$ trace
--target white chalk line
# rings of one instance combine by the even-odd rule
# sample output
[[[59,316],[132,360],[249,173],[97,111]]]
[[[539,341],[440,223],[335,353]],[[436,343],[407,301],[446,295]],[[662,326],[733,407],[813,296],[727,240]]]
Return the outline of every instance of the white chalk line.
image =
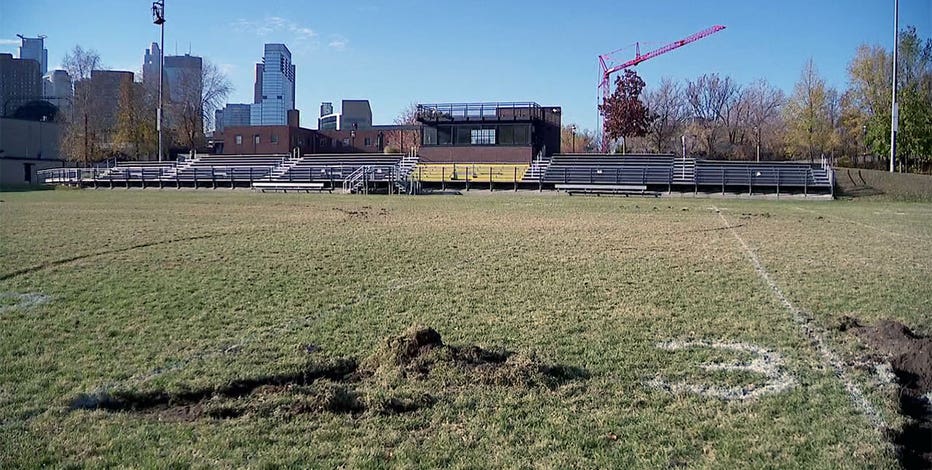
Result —
[[[828,347],[822,333],[813,323],[813,319],[811,315],[797,307],[788,299],[762,264],[756,254],[738,233],[721,212],[716,207],[716,212],[725,225],[742,246],[755,268],[757,273],[771,289],[774,295],[792,315],[794,320],[800,327],[805,335],[815,346],[825,362],[832,367],[836,376],[841,380],[848,394],[854,405],[868,420],[876,429],[883,429],[888,428],[883,418],[849,375],[838,355]]]
[[[679,394],[689,393],[728,400],[749,400],[764,395],[781,393],[796,385],[796,379],[785,370],[782,356],[775,352],[761,347],[745,343],[714,341],[686,341],[674,340],[656,344],[658,349],[673,351],[695,348],[712,348],[747,353],[755,356],[749,361],[735,361],[731,363],[712,362],[700,365],[700,368],[709,371],[751,372],[766,376],[768,380],[765,385],[750,384],[745,386],[727,387],[682,382],[670,383],[659,375],[647,382],[648,386]]]
[[[15,303],[8,305],[0,306],[0,313],[4,313],[17,310],[24,310],[47,303],[51,301],[51,297],[47,295],[39,293],[0,292],[0,300],[12,299]]]
[[[811,210],[796,206],[795,209],[813,214],[835,219],[861,226],[890,235],[900,237],[908,238],[917,241],[924,242],[929,241],[921,237],[892,231],[852,219],[847,218],[842,216],[822,214]]]

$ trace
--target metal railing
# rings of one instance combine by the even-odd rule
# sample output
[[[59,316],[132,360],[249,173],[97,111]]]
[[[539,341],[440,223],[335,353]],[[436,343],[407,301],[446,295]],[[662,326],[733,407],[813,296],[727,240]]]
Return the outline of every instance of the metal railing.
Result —
[[[478,103],[454,103],[418,104],[416,110],[416,119],[420,121],[468,120],[526,120],[543,118],[543,110],[539,104],[532,102],[482,102]]]

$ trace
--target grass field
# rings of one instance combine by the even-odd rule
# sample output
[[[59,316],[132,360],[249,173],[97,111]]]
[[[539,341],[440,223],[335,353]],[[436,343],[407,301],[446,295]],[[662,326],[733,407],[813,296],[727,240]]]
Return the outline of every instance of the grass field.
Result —
[[[857,362],[862,346],[834,327],[846,314],[867,323],[894,318],[925,334],[932,332],[932,203],[587,198],[509,194],[457,197],[316,196],[213,192],[63,190],[0,195],[0,466],[295,466],[365,468],[394,467],[785,467],[790,468],[897,467],[897,459],[885,428],[900,427],[894,387]],[[415,324],[433,327],[452,348],[414,351],[417,357],[393,356],[391,339]],[[852,399],[852,390],[862,391],[872,415]]]

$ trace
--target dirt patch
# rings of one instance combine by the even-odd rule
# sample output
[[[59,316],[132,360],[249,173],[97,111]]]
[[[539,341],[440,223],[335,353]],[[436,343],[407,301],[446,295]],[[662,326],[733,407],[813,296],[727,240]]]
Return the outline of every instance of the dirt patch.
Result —
[[[428,327],[411,327],[401,335],[387,338],[379,349],[361,363],[353,358],[341,358],[309,364],[300,371],[235,380],[224,385],[177,391],[100,390],[75,396],[68,404],[68,410],[97,410],[133,413],[170,421],[192,421],[202,419],[231,419],[246,415],[259,416],[293,417],[301,414],[331,413],[361,415],[367,413],[386,415],[408,413],[432,406],[437,400],[432,394],[416,389],[426,387],[422,380],[432,376],[445,384],[458,385],[555,386],[570,380],[589,377],[585,370],[567,366],[543,364],[535,356],[470,346],[457,347],[444,344],[439,333]],[[297,349],[305,354],[320,350],[303,345]]]
[[[759,218],[768,218],[772,217],[772,214],[768,212],[761,213],[741,213],[737,218],[748,220],[746,219]]]
[[[583,369],[570,366],[544,363],[534,354],[517,353],[501,349],[485,349],[478,346],[454,346],[444,344],[439,333],[429,327],[413,326],[400,335],[387,339],[379,349],[361,363],[361,370],[383,380],[419,380],[435,377],[441,378],[446,383],[463,384],[476,383],[488,385],[521,386],[525,387],[542,386],[553,388],[568,381],[588,377],[588,373]]]
[[[389,215],[389,211],[383,207],[376,211],[370,206],[363,206],[358,210],[339,208],[332,208],[336,211],[348,216],[350,218],[354,218],[367,219],[371,216],[385,216]]]
[[[932,468],[932,338],[916,334],[903,324],[892,320],[883,320],[873,325],[862,325],[857,319],[850,317],[843,317],[837,329],[857,336],[881,361],[889,362],[900,388],[899,401],[901,413],[909,418],[907,424],[898,432],[894,433],[892,440],[897,447],[900,463],[905,468]]]

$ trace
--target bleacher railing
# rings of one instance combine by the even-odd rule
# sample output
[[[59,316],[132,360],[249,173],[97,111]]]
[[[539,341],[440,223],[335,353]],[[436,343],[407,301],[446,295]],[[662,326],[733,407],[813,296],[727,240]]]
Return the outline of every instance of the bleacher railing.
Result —
[[[519,120],[542,119],[544,115],[539,104],[532,102],[482,102],[478,103],[454,103],[418,104],[416,110],[416,119],[420,121],[468,120]]]

